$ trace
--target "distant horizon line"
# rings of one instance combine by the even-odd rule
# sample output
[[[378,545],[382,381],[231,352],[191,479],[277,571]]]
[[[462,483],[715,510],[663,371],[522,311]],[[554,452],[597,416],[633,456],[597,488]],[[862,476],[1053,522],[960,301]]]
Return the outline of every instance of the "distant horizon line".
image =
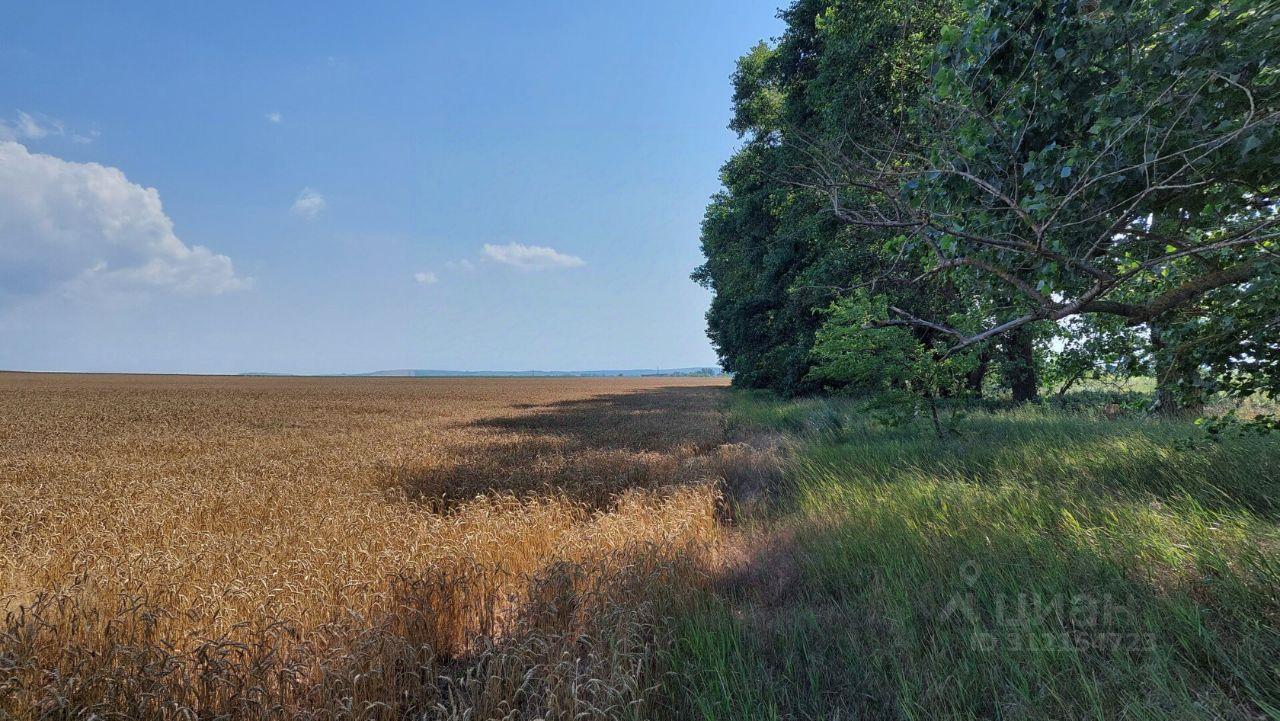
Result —
[[[316,378],[389,377],[445,378],[454,377],[641,377],[692,375],[720,376],[728,374],[717,364],[692,366],[570,370],[480,370],[474,371],[439,369],[401,368],[362,372],[291,372],[257,371],[229,372],[100,370],[42,370],[7,368],[0,369],[0,373],[21,374],[99,375],[201,376],[210,377],[312,377]]]

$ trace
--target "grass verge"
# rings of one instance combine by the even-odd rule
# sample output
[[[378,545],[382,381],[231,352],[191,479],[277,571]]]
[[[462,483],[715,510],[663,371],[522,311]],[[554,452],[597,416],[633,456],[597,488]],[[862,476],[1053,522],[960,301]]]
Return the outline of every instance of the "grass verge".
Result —
[[[746,549],[720,580],[717,591],[678,622],[671,660],[687,715],[704,719],[882,718],[1235,719],[1280,718],[1280,501],[1277,493],[1280,444],[1274,438],[1234,438],[1209,443],[1189,424],[1135,418],[1107,421],[1090,412],[1037,407],[974,414],[957,438],[941,440],[924,428],[885,428],[863,417],[854,401],[785,401],[738,392],[730,410],[729,426],[739,432],[784,431],[799,440],[786,465],[784,488],[765,513],[741,524]]]

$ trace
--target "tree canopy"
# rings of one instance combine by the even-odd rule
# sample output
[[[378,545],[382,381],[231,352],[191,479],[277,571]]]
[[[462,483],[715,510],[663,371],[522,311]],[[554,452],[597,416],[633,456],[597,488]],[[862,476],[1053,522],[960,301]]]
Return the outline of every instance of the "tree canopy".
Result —
[[[1195,407],[1208,393],[1280,393],[1280,290],[1276,252],[1280,234],[1280,67],[1280,4],[1271,0],[1032,0],[895,1],[799,0],[782,12],[787,31],[771,45],[759,44],[738,62],[731,127],[747,141],[723,169],[724,189],[709,206],[702,234],[707,261],[694,275],[717,294],[708,318],[711,337],[737,382],[795,393],[825,387],[915,386],[937,395],[1007,386],[1018,400],[1029,399],[1049,372],[1065,385],[1092,373],[1154,373],[1159,411]]]

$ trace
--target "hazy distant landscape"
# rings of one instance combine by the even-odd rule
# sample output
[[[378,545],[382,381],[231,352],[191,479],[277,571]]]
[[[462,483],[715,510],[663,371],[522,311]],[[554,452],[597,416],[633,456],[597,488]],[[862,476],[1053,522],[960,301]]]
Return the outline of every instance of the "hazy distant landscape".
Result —
[[[429,377],[652,377],[697,376],[715,377],[723,374],[719,368],[711,367],[690,367],[692,368],[603,370],[561,371],[462,371],[415,369],[384,370],[355,375],[374,376]]]
[[[529,377],[540,378],[611,377],[717,377],[725,374],[717,367],[691,367],[687,368],[560,371],[526,370],[522,371],[465,371],[426,369],[398,369],[349,374],[309,374],[315,377],[322,377],[329,375],[335,377],[409,377],[432,378],[467,377],[484,378],[505,378]],[[238,374],[242,376],[275,377],[295,375],[293,374],[261,372],[257,373],[250,372]]]

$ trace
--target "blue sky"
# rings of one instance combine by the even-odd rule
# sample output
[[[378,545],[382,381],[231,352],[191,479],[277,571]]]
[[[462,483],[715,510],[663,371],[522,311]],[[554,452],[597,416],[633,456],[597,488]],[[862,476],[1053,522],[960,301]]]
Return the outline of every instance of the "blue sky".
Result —
[[[699,261],[698,224],[721,165],[738,143],[727,124],[734,60],[754,43],[779,33],[775,1],[456,3],[338,3],[4,2],[0,41],[0,369],[175,372],[353,372],[386,368],[573,369],[705,365],[715,362],[702,322],[709,296],[687,278]]]

